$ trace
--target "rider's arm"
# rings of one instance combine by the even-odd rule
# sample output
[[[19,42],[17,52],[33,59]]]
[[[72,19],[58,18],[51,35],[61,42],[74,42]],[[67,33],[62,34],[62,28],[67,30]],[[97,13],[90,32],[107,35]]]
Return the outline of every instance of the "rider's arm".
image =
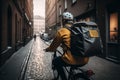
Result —
[[[55,37],[52,42],[48,48],[46,48],[46,52],[47,51],[53,52],[56,51],[57,47],[61,44],[62,39],[60,33],[58,31]]]

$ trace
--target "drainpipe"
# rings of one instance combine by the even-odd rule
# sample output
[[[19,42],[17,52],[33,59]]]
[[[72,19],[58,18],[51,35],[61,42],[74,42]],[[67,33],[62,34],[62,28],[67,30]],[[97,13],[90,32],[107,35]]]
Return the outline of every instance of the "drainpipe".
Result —
[[[57,8],[57,0],[55,0],[56,2],[55,1],[56,7],[56,22],[55,33],[56,31],[58,26],[57,23],[57,11],[58,13]]]
[[[23,34],[22,32],[23,42],[24,47],[25,45],[26,40],[25,37],[25,0],[23,0],[23,9],[21,10],[23,10],[22,14],[23,22],[23,30],[22,28],[23,32],[22,30]]]
[[[94,7],[95,11],[95,21],[97,24],[97,4],[96,0],[95,0],[94,4],[96,5]]]
[[[0,15],[0,54],[2,51],[2,1],[0,0],[0,12],[1,10]]]

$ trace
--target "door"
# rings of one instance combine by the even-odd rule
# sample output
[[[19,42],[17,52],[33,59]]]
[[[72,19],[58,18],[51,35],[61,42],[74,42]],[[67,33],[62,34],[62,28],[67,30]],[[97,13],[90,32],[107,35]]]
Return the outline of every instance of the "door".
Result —
[[[109,9],[108,16],[108,34],[107,38],[108,36],[107,47],[107,58],[111,60],[116,62],[120,62],[120,13],[117,8],[113,9],[115,7],[113,7]]]

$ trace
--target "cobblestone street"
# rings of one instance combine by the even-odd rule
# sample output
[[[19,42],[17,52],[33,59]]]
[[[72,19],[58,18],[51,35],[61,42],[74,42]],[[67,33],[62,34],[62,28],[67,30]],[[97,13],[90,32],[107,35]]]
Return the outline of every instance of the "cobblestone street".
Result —
[[[47,79],[51,80],[51,79],[53,75],[52,76],[51,63],[51,56],[52,54],[48,52],[47,53],[44,51],[42,50],[44,49],[48,46],[43,42],[45,41],[42,41],[38,36],[37,39],[34,41],[32,51],[31,49],[31,54],[29,59],[26,72],[25,76],[25,80],[49,80]]]
[[[53,72],[51,68],[52,54],[54,54],[50,52],[46,52],[42,49],[45,49],[49,43],[47,43],[40,39],[40,37],[37,37],[36,40],[31,40],[27,45],[23,47],[19,50],[16,52],[14,54],[0,69],[0,80],[52,80],[54,77]],[[95,56],[90,58],[89,63],[82,67],[81,68],[85,69],[89,69],[93,70],[95,74],[94,77],[95,80],[119,80],[120,78],[119,73],[120,75],[120,65],[99,57],[98,57]],[[57,49],[61,51],[61,48],[59,48]]]

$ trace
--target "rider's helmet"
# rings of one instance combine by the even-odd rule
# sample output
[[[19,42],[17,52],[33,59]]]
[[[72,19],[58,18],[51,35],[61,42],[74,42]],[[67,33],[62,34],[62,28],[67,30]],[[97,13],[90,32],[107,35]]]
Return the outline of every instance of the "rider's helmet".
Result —
[[[73,15],[69,12],[64,12],[62,16],[63,20],[73,20]]]
[[[73,24],[73,15],[69,12],[64,12],[62,16],[62,24],[64,25],[68,23],[69,24]]]

